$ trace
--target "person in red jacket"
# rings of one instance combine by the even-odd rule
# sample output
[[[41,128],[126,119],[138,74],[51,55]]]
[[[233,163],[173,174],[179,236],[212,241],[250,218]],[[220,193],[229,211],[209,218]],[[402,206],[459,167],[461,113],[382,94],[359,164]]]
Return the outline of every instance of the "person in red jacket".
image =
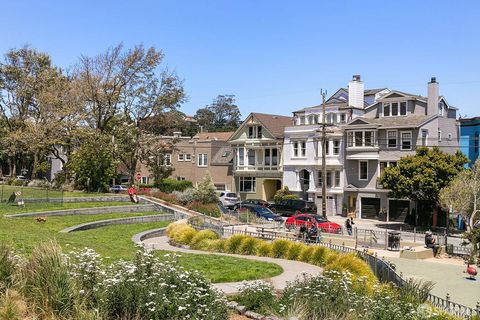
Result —
[[[131,202],[138,203],[138,200],[136,188],[132,185],[131,185],[128,190],[128,194],[130,198]]]

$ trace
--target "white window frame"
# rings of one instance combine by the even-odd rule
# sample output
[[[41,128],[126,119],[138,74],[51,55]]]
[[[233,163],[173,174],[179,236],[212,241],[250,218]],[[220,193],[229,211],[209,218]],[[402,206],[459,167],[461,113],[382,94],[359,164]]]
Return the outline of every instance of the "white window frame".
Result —
[[[177,176],[176,179],[178,181],[184,181],[187,179],[183,176]]]
[[[171,162],[172,154],[168,153],[164,155],[163,164],[165,166],[169,167],[173,164]]]
[[[293,158],[302,158],[306,157],[306,141],[298,140],[297,141],[293,141]]]
[[[256,177],[246,177],[240,176],[239,179],[239,191],[243,193],[255,193],[256,191]],[[250,180],[251,184],[252,187],[250,191],[245,191],[245,182],[246,180]]]
[[[208,154],[204,153],[200,153],[202,154],[198,154],[197,161],[197,166],[200,167],[208,167]]]
[[[341,171],[337,170],[335,171],[334,172],[334,187],[341,187]]]
[[[192,159],[191,154],[187,153],[186,155],[185,153],[185,161],[187,161],[191,162]]]
[[[237,165],[240,166],[244,166],[245,164],[245,148],[243,147],[239,147],[237,150]],[[240,151],[241,149],[241,153]]]
[[[339,123],[346,123],[346,114],[344,113],[340,113],[339,116]],[[343,117],[343,121],[342,119]]]
[[[407,101],[402,101],[400,102],[399,103],[399,116],[406,116],[408,113],[408,105]],[[404,102],[405,106],[405,114],[402,114],[401,110],[402,110],[401,106]]]
[[[265,166],[271,166],[273,167],[278,166],[278,149],[276,148],[265,148],[264,151],[264,162],[263,162]],[[276,160],[274,165],[273,161],[274,157],[273,156],[274,150],[276,153]],[[267,149],[269,154],[267,157]],[[268,163],[267,165],[267,161],[268,159]]]
[[[396,101],[398,102],[394,102],[382,103],[382,116],[385,117],[390,117],[407,116],[408,112],[408,105],[407,101]],[[405,104],[405,114],[402,114],[401,109],[402,109],[400,105]],[[397,107],[397,112],[394,116],[393,111],[393,107],[394,103]],[[385,115],[385,108],[388,108],[388,115]]]
[[[333,155],[338,155],[340,154],[341,146],[341,140],[339,139],[336,139],[332,140],[333,147],[332,148]],[[337,146],[336,144],[337,142]]]
[[[263,130],[261,125],[249,125],[247,129],[247,138],[250,139],[261,139],[263,136]],[[252,131],[252,135],[250,135],[250,131]]]
[[[359,161],[359,163],[358,167],[359,173],[358,180],[361,181],[368,181],[368,161]],[[362,178],[361,164],[363,163],[366,163],[366,178]]]
[[[382,103],[382,116],[385,117],[390,117],[391,115],[391,103]],[[388,108],[388,115],[385,115],[385,109]]]
[[[185,154],[181,153],[179,153],[178,156],[178,161],[181,162],[185,161]]]
[[[421,142],[422,146],[426,147],[427,145],[428,147],[428,137],[429,133],[427,129],[422,129],[421,132]],[[425,144],[424,142],[423,144],[424,140],[423,134],[426,133],[425,138]]]
[[[442,142],[442,131],[440,130],[438,130],[438,142]]]
[[[387,135],[387,148],[394,149],[396,149],[398,146],[398,131],[396,130],[387,130],[386,137]],[[395,146],[390,146],[390,142],[389,133],[390,133],[393,132],[395,133]]]
[[[347,147],[354,148],[369,148],[376,147],[378,146],[377,139],[377,131],[373,130],[354,130],[347,132]],[[372,145],[367,146],[365,143],[366,142],[365,140],[366,132],[370,132],[372,135],[371,134],[372,141]],[[356,133],[361,133],[362,138],[361,139],[361,145],[357,145],[356,142]],[[348,135],[350,134],[352,135],[351,144],[350,143]]]
[[[413,136],[412,131],[401,131],[400,134],[400,150],[406,151],[411,150],[412,150],[413,144]],[[410,145],[410,147],[408,148],[404,148],[403,144],[404,140],[403,135],[405,134],[409,134],[410,136],[410,138],[407,140],[404,141],[408,141],[409,139]]]
[[[149,177],[143,176],[141,178],[141,184],[149,184]]]

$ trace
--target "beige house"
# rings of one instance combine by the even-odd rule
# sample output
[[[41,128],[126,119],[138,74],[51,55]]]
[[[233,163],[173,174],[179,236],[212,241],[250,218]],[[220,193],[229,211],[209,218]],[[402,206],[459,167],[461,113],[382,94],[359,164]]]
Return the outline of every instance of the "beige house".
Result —
[[[173,147],[172,153],[166,155],[165,165],[173,168],[171,178],[191,181],[195,186],[208,172],[211,176],[217,190],[231,190],[233,186],[233,176],[232,165],[233,153],[227,141],[233,132],[204,132],[198,134],[193,137],[187,137],[178,135],[170,136],[163,136],[158,138],[168,141],[176,141]],[[147,168],[141,164],[136,174],[139,174],[141,183],[153,183],[151,175]]]
[[[234,154],[233,165],[234,185],[232,191],[239,193],[241,199],[255,199],[272,200],[277,190],[281,189],[282,185],[282,156],[284,133],[285,127],[292,125],[292,118],[286,116],[257,113],[251,113],[229,140],[232,149]]]

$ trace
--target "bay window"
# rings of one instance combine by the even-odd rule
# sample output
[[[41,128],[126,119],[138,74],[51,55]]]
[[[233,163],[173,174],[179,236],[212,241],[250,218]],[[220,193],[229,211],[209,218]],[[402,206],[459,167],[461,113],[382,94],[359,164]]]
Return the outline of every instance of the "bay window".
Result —
[[[254,177],[240,177],[239,180],[240,185],[239,188],[240,192],[255,192],[256,190],[256,178]]]
[[[377,144],[375,131],[354,131],[352,132],[347,132],[347,146],[350,147],[375,147]]]

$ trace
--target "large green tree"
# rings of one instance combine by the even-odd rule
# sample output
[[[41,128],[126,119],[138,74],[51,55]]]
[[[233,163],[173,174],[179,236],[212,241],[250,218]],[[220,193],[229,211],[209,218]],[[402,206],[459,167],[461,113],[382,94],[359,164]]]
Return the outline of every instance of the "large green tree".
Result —
[[[456,154],[448,154],[435,147],[431,148],[422,147],[417,149],[415,155],[403,157],[398,161],[396,166],[392,166],[385,169],[379,180],[383,187],[390,190],[389,196],[393,198],[407,198],[416,202],[421,201],[428,204],[434,209],[439,203],[439,198],[440,190],[445,187],[464,169],[464,165],[468,161],[466,157],[458,151]],[[416,215],[422,214],[417,210]]]
[[[237,129],[240,123],[241,114],[238,107],[235,102],[235,95],[218,95],[211,104],[198,110],[195,116],[199,126],[200,126],[206,131],[233,131]]]

